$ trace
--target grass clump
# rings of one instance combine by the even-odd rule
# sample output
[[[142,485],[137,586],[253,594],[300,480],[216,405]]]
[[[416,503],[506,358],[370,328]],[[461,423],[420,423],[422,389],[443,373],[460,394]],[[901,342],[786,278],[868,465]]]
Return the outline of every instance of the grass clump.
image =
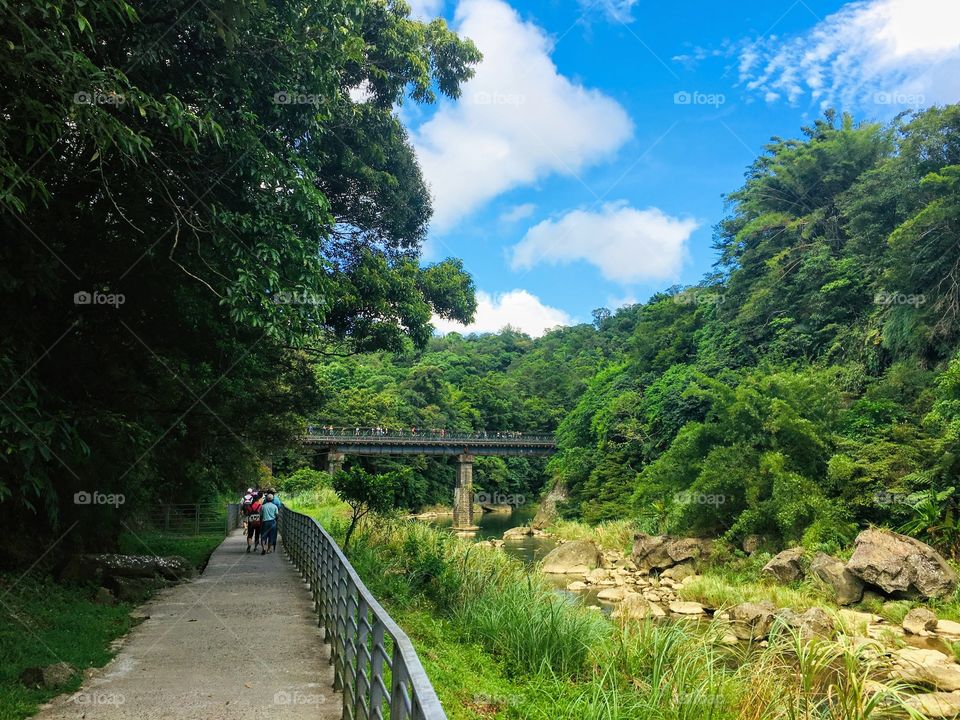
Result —
[[[603,522],[595,526],[575,521],[557,519],[547,529],[552,535],[561,540],[567,541],[576,540],[593,540],[601,550],[615,550],[629,553],[633,547],[634,536],[638,528],[633,520],[615,520]]]
[[[39,705],[62,692],[74,691],[80,686],[83,668],[103,666],[111,657],[109,643],[129,630],[132,625],[129,604],[110,606],[93,603],[91,591],[59,585],[50,578],[1,574],[0,580],[1,613],[4,621],[0,624],[0,689],[0,720],[19,720],[35,713]],[[79,671],[66,686],[52,690],[37,690],[27,688],[19,682],[19,674],[28,667],[52,665],[61,661],[70,663]]]
[[[879,684],[882,674],[862,647],[842,640],[807,640],[782,626],[765,647],[758,643],[729,647],[721,641],[724,628],[710,623],[613,621],[551,590],[542,577],[494,548],[478,546],[429,525],[395,518],[374,518],[358,531],[350,549],[351,561],[372,591],[408,633],[451,719],[522,718],[526,720],[859,720],[918,716],[904,705],[902,688]],[[686,594],[718,607],[764,599],[799,609],[823,603],[813,586],[784,587],[754,583],[738,589],[733,578],[753,571],[748,565],[726,574],[719,568],[709,568],[703,577],[683,587]],[[342,536],[346,521],[337,506],[316,510],[335,537]],[[615,531],[608,523],[605,543],[614,545],[626,537],[625,524]]]

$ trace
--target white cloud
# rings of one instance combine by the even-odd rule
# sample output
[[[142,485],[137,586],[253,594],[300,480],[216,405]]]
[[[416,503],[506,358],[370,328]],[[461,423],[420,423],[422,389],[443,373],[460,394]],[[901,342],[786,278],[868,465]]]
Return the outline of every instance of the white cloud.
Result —
[[[494,333],[509,325],[520,330],[533,337],[539,337],[553,327],[573,324],[572,317],[562,310],[543,304],[539,298],[522,289],[515,289],[505,293],[493,295],[483,291],[477,291],[477,310],[474,322],[467,327],[455,322],[435,317],[432,322],[439,332],[482,333]]]
[[[500,215],[501,222],[508,223],[514,223],[529,217],[536,211],[536,205],[532,203],[525,203],[514,206]]]
[[[624,201],[604,204],[598,211],[574,210],[555,220],[546,220],[530,228],[524,237],[513,249],[511,264],[514,269],[529,269],[542,262],[557,264],[585,261],[599,268],[605,278],[622,283],[630,283],[642,280],[674,278],[679,272],[685,256],[687,240],[700,223],[692,219],[682,219],[670,216],[656,208],[640,210],[631,207]]]
[[[740,78],[749,89],[762,94],[768,103],[784,98],[794,104],[806,96],[823,106],[860,107],[889,105],[890,114],[905,108],[957,101],[960,97],[960,4],[951,0],[866,0],[848,4],[803,35],[786,40],[775,37],[751,44],[739,53]]]
[[[443,104],[433,117],[412,133],[420,162],[434,198],[433,230],[442,233],[499,194],[555,173],[573,175],[615,152],[632,134],[632,123],[620,104],[596,90],[589,89],[559,74],[550,56],[553,45],[543,29],[525,21],[503,0],[461,0],[454,19],[458,33],[473,40],[484,55],[474,78],[464,85],[461,100]]]
[[[431,20],[441,14],[444,8],[445,0],[406,0],[412,9],[411,16],[417,19],[426,20]]]

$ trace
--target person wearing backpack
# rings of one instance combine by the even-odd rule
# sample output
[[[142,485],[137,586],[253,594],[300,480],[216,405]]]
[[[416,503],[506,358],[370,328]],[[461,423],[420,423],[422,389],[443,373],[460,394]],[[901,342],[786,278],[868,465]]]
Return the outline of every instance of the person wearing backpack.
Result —
[[[251,547],[259,546],[260,542],[262,521],[261,518],[261,512],[263,501],[259,493],[258,493],[251,498],[251,503],[243,505],[247,526],[247,553],[251,553]]]
[[[274,503],[274,496],[268,492],[265,501],[261,508],[261,515],[263,522],[263,547],[261,553],[263,555],[274,551],[276,547],[277,531],[277,517],[279,510],[278,505]]]

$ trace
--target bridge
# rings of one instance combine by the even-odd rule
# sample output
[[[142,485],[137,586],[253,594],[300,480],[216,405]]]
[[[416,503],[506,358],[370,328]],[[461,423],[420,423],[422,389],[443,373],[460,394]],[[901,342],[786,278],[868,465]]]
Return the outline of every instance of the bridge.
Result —
[[[472,466],[476,456],[537,457],[547,456],[556,451],[553,435],[503,431],[460,432],[443,430],[392,430],[377,428],[310,426],[303,440],[304,445],[315,449],[325,457],[324,469],[332,474],[341,469],[347,455],[366,456],[383,456],[414,455],[454,457],[457,468],[453,505],[453,529],[458,530],[476,530],[473,520]]]

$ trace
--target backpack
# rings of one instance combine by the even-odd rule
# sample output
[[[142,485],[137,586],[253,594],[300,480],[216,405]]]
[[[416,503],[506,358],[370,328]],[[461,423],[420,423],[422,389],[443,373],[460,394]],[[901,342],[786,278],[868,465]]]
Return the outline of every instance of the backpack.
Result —
[[[260,509],[262,505],[262,502],[258,500],[250,505],[249,510],[247,513],[247,519],[250,526],[254,528],[258,528],[261,527],[261,522]]]

